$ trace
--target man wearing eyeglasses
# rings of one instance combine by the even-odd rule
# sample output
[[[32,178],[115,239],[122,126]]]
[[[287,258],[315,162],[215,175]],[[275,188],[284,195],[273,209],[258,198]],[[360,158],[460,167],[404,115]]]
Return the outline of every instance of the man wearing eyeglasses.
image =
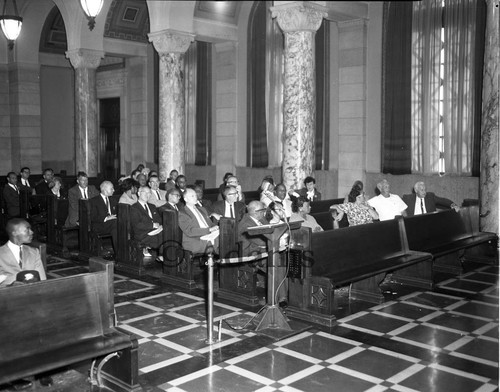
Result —
[[[238,222],[240,222],[244,215],[246,210],[246,205],[242,202],[238,201],[238,196],[239,194],[235,186],[226,186],[223,191],[224,199],[216,202],[212,205],[211,212],[212,210],[211,216],[218,221],[221,217],[234,218]]]
[[[181,206],[183,205],[179,204],[181,197],[180,191],[176,188],[170,188],[167,192],[166,196],[167,200],[165,204],[158,208],[158,209],[160,213],[161,214],[163,210],[172,210],[179,211],[179,209],[183,207]]]

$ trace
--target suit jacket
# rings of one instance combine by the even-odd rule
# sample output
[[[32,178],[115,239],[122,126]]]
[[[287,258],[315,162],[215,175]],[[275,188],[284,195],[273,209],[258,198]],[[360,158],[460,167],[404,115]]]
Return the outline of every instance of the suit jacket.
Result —
[[[26,189],[31,191],[31,192],[35,189],[33,185],[29,179],[27,180],[29,185],[25,185],[23,184],[21,179],[19,179],[17,184],[20,189]]]
[[[9,217],[19,217],[20,213],[20,201],[19,194],[8,182],[3,189],[3,196],[5,211]]]
[[[167,192],[164,190],[158,189],[158,191],[153,191],[152,189],[151,194],[148,203],[154,204],[157,208],[163,205],[167,202],[166,196],[167,198]],[[156,192],[159,192],[160,196],[160,199],[158,199]]]
[[[205,253],[209,241],[201,240],[200,237],[210,233],[209,227],[216,226],[210,219],[207,212],[203,207],[199,207],[198,210],[204,218],[209,228],[204,228],[200,227],[197,218],[187,205],[184,209],[179,211],[179,226],[183,233],[182,240],[182,245],[184,249],[195,253]],[[213,245],[216,249],[217,246]]]
[[[212,210],[213,204],[211,200],[206,199],[198,200],[201,204],[201,206],[205,208],[210,215],[213,211]]]
[[[315,189],[313,197],[313,201],[312,199],[311,202],[318,201],[322,200],[321,199],[321,193],[316,189]],[[302,196],[307,198],[307,188],[301,188],[298,193]]]
[[[51,191],[48,184],[45,180],[42,179],[35,187],[35,191],[37,195],[42,195],[49,194]]]
[[[0,247],[0,275],[6,275],[7,277],[4,281],[0,283],[0,288],[10,284],[16,280],[16,275],[23,270],[35,270],[39,272],[41,280],[46,280],[46,275],[39,250],[27,245],[22,245],[23,259],[23,268],[21,269],[14,255],[8,246],[6,244]]]
[[[424,201],[425,208],[427,213],[434,212],[439,208],[442,209],[450,209],[453,203],[450,199],[442,198],[437,196],[431,192],[427,192]],[[414,193],[407,195],[403,195],[403,200],[408,206],[406,210],[408,216],[413,216],[415,211],[415,206],[417,195]]]
[[[104,222],[104,220],[108,214],[108,210],[105,202],[100,194],[89,200],[90,208],[90,215],[91,219],[92,227],[97,233],[107,232],[106,227],[108,222]],[[118,202],[113,198],[109,197],[110,208],[111,210],[111,214],[116,214],[118,209],[116,209]]]
[[[184,206],[180,205],[180,203],[177,204],[177,210],[169,203],[167,202],[157,209],[160,215],[162,215],[163,211],[166,210],[180,211],[183,210]]]
[[[244,215],[246,211],[246,205],[243,203],[238,201],[234,203],[234,210],[235,218],[237,222],[240,222]],[[224,200],[220,201],[217,201],[213,204],[211,208],[211,212],[216,213],[222,216],[224,216],[226,206]]]
[[[68,208],[68,216],[66,221],[65,226],[69,227],[70,226],[76,226],[79,219],[79,201],[82,197],[78,184],[69,189],[68,194],[69,207]],[[87,194],[89,200],[96,196],[99,195],[99,191],[92,185],[87,186]]]
[[[152,219],[142,205],[138,202],[130,206],[130,220],[131,230],[134,238],[138,240],[142,240],[147,237],[148,233],[154,229],[153,224],[156,223],[162,224],[161,217],[157,210],[156,206],[151,203],[148,203],[148,207],[150,210],[152,215]]]
[[[249,227],[254,227],[258,226],[248,213],[243,216],[242,220],[238,224],[238,237],[241,242],[241,246],[240,251],[242,256],[248,256],[253,255],[257,253],[262,253],[266,251],[267,247],[267,240],[265,236],[261,235],[249,235],[247,231]],[[266,222],[262,222],[260,223],[266,224]]]

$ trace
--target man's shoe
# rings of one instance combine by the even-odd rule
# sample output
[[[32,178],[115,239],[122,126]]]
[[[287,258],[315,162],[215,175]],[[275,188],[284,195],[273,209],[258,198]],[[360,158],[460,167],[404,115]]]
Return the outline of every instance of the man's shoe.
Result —
[[[39,378],[40,385],[45,386],[51,386],[53,384],[53,380],[52,377],[48,376],[43,377]]]
[[[18,390],[23,390],[31,387],[32,386],[32,382],[28,380],[22,379],[18,380],[17,380],[11,383],[12,387],[17,391]]]

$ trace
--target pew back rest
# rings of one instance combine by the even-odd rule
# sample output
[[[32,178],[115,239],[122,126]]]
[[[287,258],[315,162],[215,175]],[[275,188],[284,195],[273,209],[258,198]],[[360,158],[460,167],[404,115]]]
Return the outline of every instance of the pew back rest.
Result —
[[[321,232],[315,232],[311,234],[312,274],[316,276],[326,276],[331,277],[338,273],[352,269],[357,266],[361,266],[407,253],[406,243],[400,227],[400,221],[398,219],[349,227],[344,229]]]
[[[231,218],[221,217],[219,224],[219,228],[220,232],[219,237],[219,254],[221,258],[239,257],[239,250],[238,225],[235,218]]]
[[[313,214],[323,212],[328,212],[331,206],[335,204],[341,204],[345,201],[344,200],[343,198],[338,198],[334,199],[329,199],[317,201],[310,203],[311,209],[310,213]]]
[[[7,300],[0,301],[0,328],[3,332],[0,336],[0,361],[9,360],[8,356],[14,353],[27,357],[51,349],[55,349],[77,341],[105,334],[110,330],[108,304],[113,303],[109,298],[108,277],[105,271],[96,272],[29,284],[9,287],[0,289],[0,295]]]
[[[453,242],[470,236],[470,231],[463,219],[461,213],[458,213],[453,210],[446,210],[432,213],[403,218],[408,241],[408,245],[411,250],[424,251],[449,244]]]
[[[179,227],[178,220],[178,212],[174,210],[164,209],[162,213],[163,231],[164,248],[163,249],[164,255],[164,259],[170,261],[179,261],[183,257],[182,236],[182,232]]]
[[[333,220],[332,215],[330,211],[325,211],[327,212],[322,212],[311,214],[311,216],[315,218],[317,222],[323,229],[324,230],[333,230]]]
[[[118,246],[116,258],[118,262],[125,262],[128,260],[129,250],[129,244],[133,239],[131,231],[130,218],[130,205],[126,204],[120,204],[120,202],[117,206],[117,224],[118,228],[117,233],[117,238]]]

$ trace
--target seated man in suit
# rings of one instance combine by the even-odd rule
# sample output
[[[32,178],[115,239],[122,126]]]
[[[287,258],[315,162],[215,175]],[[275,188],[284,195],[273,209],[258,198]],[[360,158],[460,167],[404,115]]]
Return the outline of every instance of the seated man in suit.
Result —
[[[218,221],[222,217],[235,218],[238,223],[242,218],[245,213],[246,208],[245,204],[237,200],[238,196],[238,192],[235,186],[226,186],[223,191],[224,200],[216,201],[212,206],[211,211],[212,211],[210,216]]]
[[[261,235],[249,235],[248,228],[268,224],[268,223],[265,219],[266,207],[261,201],[251,201],[248,205],[246,213],[238,224],[238,237],[241,243],[241,256],[250,256],[265,252],[267,248],[267,240],[265,236]]]
[[[68,216],[65,225],[66,227],[70,227],[78,225],[79,217],[79,199],[91,199],[99,194],[98,190],[96,189],[94,185],[88,185],[88,175],[84,172],[80,171],[77,176],[76,180],[77,184],[70,188],[68,192]]]
[[[167,200],[165,204],[158,208],[159,213],[161,214],[163,210],[172,210],[179,211],[179,209],[183,208],[183,206],[179,204],[181,198],[180,191],[176,188],[171,188],[167,191],[166,196]]]
[[[316,183],[315,178],[309,176],[304,179],[304,185],[306,186],[297,192],[302,196],[306,197],[310,202],[319,201],[321,200],[321,194],[316,188]]]
[[[243,203],[245,203],[245,196],[242,190],[242,188],[237,177],[231,174],[231,175],[226,178],[225,181],[225,185],[220,187],[219,188],[219,194],[217,200],[224,200],[224,190],[226,186],[231,186],[235,187],[238,193],[237,200]]]
[[[43,180],[38,183],[35,187],[35,191],[37,195],[41,195],[50,194],[51,191],[49,185],[52,181],[54,176],[54,172],[52,169],[48,168],[43,171]]]
[[[138,202],[134,204],[130,207],[130,222],[133,238],[139,241],[143,247],[143,254],[147,257],[152,257],[151,253],[149,253],[149,249],[159,249],[163,240],[161,218],[154,204],[148,202],[151,196],[151,189],[148,187],[140,187],[137,193],[138,197]],[[161,260],[161,256],[157,257]]]
[[[165,187],[167,191],[171,188],[175,188],[176,186],[176,181],[179,174],[177,170],[173,169],[169,174],[169,178],[167,179]]]
[[[426,187],[424,182],[420,181],[414,185],[414,193],[407,195],[403,195],[403,200],[408,207],[406,210],[407,216],[410,216],[434,212],[439,208],[442,209],[454,209],[458,212],[460,207],[450,200],[445,198],[439,197],[433,193],[426,191]]]
[[[201,207],[204,207],[210,214],[212,211],[212,206],[213,204],[211,200],[205,199],[203,198],[204,194],[203,186],[199,185],[194,185],[196,186],[189,186],[187,187],[192,187],[195,191],[197,195],[198,200],[197,205]]]
[[[160,181],[158,176],[154,175],[149,177],[149,181],[148,184],[152,191],[150,195],[149,203],[153,204],[157,207],[164,205],[167,201],[166,199],[167,193],[165,190],[161,190],[160,187]]]
[[[46,280],[46,275],[39,249],[24,245],[31,243],[33,239],[33,232],[30,225],[26,220],[19,218],[13,218],[7,222],[6,231],[9,238],[6,244],[0,247],[0,287],[13,284],[16,280],[16,275],[20,272],[26,270],[34,270],[38,272],[41,280]]]
[[[219,228],[210,219],[206,210],[202,207],[196,207],[197,199],[196,193],[193,189],[187,188],[184,193],[184,197],[186,205],[179,213],[179,226],[183,233],[182,244],[183,248],[195,254],[205,253],[213,247],[214,252],[218,252],[218,236],[212,241],[210,241],[200,238],[206,235],[214,232],[218,232]]]
[[[29,190],[33,195],[35,192],[34,184],[31,183],[29,179],[30,173],[30,169],[27,167],[22,167],[20,173],[20,179],[19,188]]]
[[[6,177],[7,181],[3,189],[3,200],[6,214],[8,219],[20,216],[20,203],[19,194],[20,192],[17,181],[17,175],[13,172],[9,172]]]
[[[95,234],[107,234],[111,235],[113,248],[116,255],[117,237],[117,218],[116,214],[117,200],[109,198],[114,194],[114,185],[109,181],[103,181],[100,186],[101,193],[89,200],[90,208],[91,228]]]

